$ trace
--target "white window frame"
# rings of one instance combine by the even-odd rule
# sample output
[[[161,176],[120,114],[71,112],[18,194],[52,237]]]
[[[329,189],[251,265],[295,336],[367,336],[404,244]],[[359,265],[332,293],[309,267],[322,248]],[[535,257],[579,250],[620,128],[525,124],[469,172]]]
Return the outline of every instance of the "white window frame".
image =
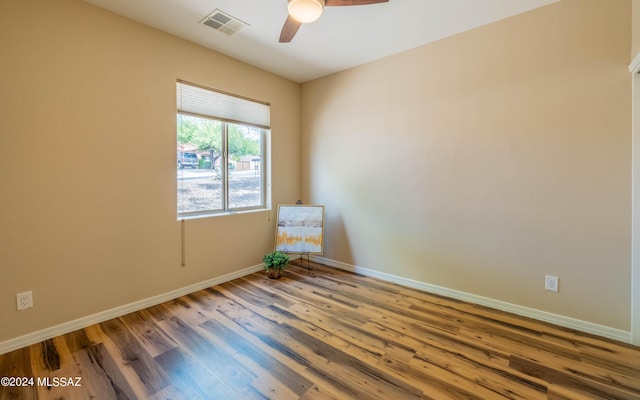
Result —
[[[270,209],[270,144],[270,107],[268,103],[252,100],[184,81],[178,80],[176,84],[177,98],[177,107],[176,118],[181,115],[207,119],[220,122],[222,126],[222,155],[220,159],[220,166],[222,189],[222,208],[216,209],[181,212],[179,203],[176,208],[178,220],[224,215],[242,212],[266,210]],[[230,203],[229,174],[228,129],[229,124],[241,125],[260,129],[260,163],[259,167],[261,182],[260,205],[231,208]],[[177,185],[176,200],[180,200],[178,194],[180,187],[179,174],[176,178]]]

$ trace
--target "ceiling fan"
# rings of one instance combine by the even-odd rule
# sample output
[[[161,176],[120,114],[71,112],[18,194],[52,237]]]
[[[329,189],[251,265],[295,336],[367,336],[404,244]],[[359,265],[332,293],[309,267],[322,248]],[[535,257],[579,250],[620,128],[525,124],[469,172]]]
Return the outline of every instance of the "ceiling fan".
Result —
[[[325,6],[352,6],[374,4],[387,2],[390,0],[288,0],[288,16],[283,26],[279,40],[280,43],[287,43],[291,41],[302,24],[313,22],[319,18]]]

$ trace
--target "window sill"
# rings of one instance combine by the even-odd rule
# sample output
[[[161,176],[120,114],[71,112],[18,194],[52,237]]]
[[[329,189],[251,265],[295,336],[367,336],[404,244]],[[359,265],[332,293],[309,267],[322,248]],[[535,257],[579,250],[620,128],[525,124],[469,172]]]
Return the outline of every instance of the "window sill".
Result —
[[[272,208],[260,208],[258,209],[252,209],[231,211],[217,212],[210,212],[196,213],[185,215],[178,216],[177,221],[187,220],[191,220],[207,218],[218,217],[230,216],[242,214],[246,214],[264,212],[270,212]]]

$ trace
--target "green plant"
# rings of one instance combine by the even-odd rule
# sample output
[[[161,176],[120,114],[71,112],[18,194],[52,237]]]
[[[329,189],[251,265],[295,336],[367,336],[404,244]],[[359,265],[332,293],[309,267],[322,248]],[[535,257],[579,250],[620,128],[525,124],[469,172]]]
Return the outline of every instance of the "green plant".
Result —
[[[289,265],[290,259],[288,255],[280,251],[274,251],[267,254],[263,257],[264,268],[271,278],[278,278],[281,274],[284,269]]]

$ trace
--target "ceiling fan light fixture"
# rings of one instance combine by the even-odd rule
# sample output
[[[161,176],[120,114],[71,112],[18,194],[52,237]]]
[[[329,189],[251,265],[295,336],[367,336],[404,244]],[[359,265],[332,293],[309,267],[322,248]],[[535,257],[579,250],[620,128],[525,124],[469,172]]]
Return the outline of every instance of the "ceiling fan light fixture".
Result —
[[[322,0],[290,0],[288,6],[288,12],[291,17],[297,21],[301,23],[309,23],[314,21],[318,19],[322,13],[324,5]]]

